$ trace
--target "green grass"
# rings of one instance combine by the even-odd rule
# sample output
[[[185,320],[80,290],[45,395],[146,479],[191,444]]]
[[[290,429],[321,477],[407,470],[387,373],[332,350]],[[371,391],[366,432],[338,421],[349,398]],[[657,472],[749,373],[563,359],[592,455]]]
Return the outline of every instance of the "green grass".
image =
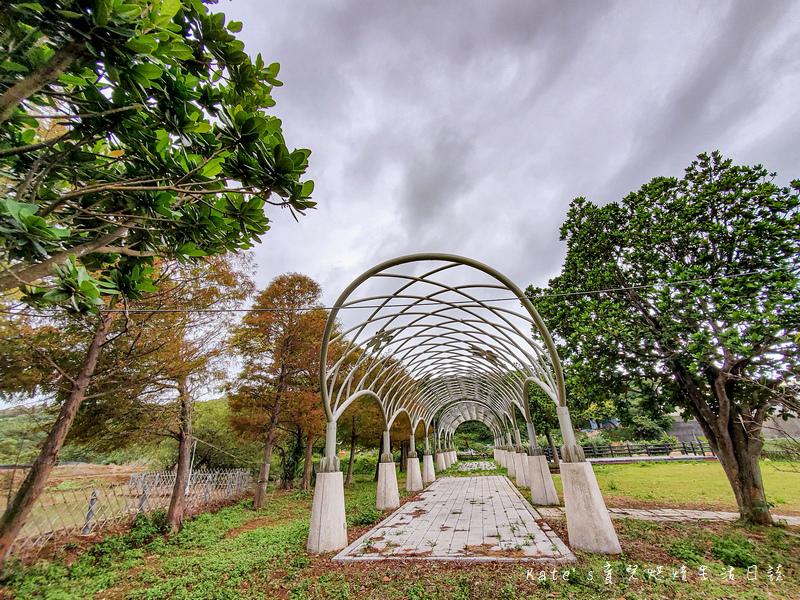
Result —
[[[593,468],[599,484],[608,504],[613,506],[613,497],[628,497],[640,500],[650,500],[665,504],[679,503],[702,504],[727,507],[731,511],[737,510],[733,492],[720,464],[716,462],[696,461],[661,463],[641,463],[614,465],[594,464]],[[772,461],[761,461],[761,469],[768,502],[773,502],[773,511],[790,510],[800,510],[800,473],[790,471],[791,464]],[[561,477],[555,474],[554,480],[558,493],[562,492]]]
[[[189,521],[180,534],[169,539],[162,534],[163,515],[141,520],[128,535],[110,537],[77,555],[68,551],[28,567],[11,563],[0,582],[0,598],[60,600],[186,600],[281,599],[300,600],[316,598],[441,600],[555,598],[578,600],[603,599],[710,599],[800,598],[800,530],[796,528],[766,528],[724,523],[662,523],[624,519],[614,521],[625,555],[614,557],[578,553],[578,563],[556,567],[557,582],[552,579],[553,565],[516,563],[459,565],[447,563],[382,563],[343,565],[330,563],[330,555],[312,555],[305,552],[311,498],[304,492],[272,491],[265,510],[254,511],[250,500]],[[365,527],[384,515],[374,509],[375,486],[370,475],[362,475],[345,492],[346,512],[352,526]],[[767,581],[767,567],[781,564],[784,582]],[[687,570],[688,581],[670,580],[671,571],[684,565]],[[745,574],[749,564],[759,565],[759,581],[747,581]],[[732,566],[737,580],[725,583],[719,576]],[[629,582],[625,570],[635,564],[641,577]],[[661,566],[662,581],[646,579],[647,568],[655,572]],[[628,485],[624,469],[613,474],[620,487]],[[667,464],[638,470],[649,477]],[[563,536],[564,520],[553,520],[551,525]],[[702,582],[697,573],[705,566],[710,578]],[[611,568],[612,583],[604,582],[604,568]],[[403,473],[398,478],[401,495],[405,495]]]

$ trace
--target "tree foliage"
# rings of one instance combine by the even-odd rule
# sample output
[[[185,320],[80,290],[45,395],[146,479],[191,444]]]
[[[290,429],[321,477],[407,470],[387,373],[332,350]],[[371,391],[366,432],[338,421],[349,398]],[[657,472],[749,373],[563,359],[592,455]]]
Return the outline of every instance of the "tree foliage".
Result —
[[[762,167],[739,167],[715,153],[700,155],[687,169],[683,179],[658,177],[619,202],[600,207],[583,198],[574,199],[560,235],[569,247],[562,274],[550,281],[548,289],[529,288],[528,293],[562,345],[572,392],[589,399],[619,398],[646,388],[658,394],[647,401],[679,406],[698,419],[727,472],[744,517],[769,522],[757,460],[763,442],[760,433],[764,418],[797,394],[797,338],[800,327],[800,235],[799,181],[782,188],[773,183],[774,176]]]
[[[315,204],[309,199],[314,183],[301,181],[310,151],[287,149],[278,118],[268,115],[279,66],[248,57],[234,35],[243,25],[209,11],[202,0],[55,0],[5,3],[0,8],[0,242],[0,293],[21,286],[34,302],[67,302],[80,311],[101,305],[101,295],[119,293],[135,297],[148,289],[148,265],[152,256],[187,259],[250,247],[269,227],[264,207],[271,204],[301,213]],[[41,284],[55,274],[52,285]]]
[[[232,343],[244,362],[237,381],[228,389],[233,428],[245,436],[264,442],[264,455],[255,495],[256,506],[263,507],[272,454],[279,432],[279,425],[291,427],[301,421],[306,435],[319,436],[324,426],[324,415],[319,406],[319,355],[327,314],[320,304],[321,289],[315,281],[301,274],[291,273],[277,277],[257,296],[252,309],[234,331]]]

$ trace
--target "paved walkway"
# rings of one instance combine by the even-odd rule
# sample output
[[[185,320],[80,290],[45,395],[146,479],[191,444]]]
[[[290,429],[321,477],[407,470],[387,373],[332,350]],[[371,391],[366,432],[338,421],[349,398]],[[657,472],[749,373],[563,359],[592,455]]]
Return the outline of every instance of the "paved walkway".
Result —
[[[473,462],[459,462],[458,467],[459,471],[468,471],[491,470],[499,469],[499,465],[492,461],[477,461]]]
[[[335,556],[333,560],[343,562],[373,560],[401,559],[455,560],[462,561],[534,561],[559,562],[574,561],[575,557],[544,521],[537,523],[540,516],[505,476],[484,476],[480,477],[446,477],[438,480],[420,493],[420,500],[405,503],[389,517]]]
[[[669,522],[680,522],[704,520],[713,521],[733,521],[739,518],[739,513],[719,511],[708,511],[681,509],[643,509],[621,508],[608,508],[611,518],[632,518],[636,519]],[[564,518],[564,507],[540,507],[536,509],[544,518]],[[800,517],[773,515],[774,519],[779,522],[784,522],[789,525],[800,526]]]

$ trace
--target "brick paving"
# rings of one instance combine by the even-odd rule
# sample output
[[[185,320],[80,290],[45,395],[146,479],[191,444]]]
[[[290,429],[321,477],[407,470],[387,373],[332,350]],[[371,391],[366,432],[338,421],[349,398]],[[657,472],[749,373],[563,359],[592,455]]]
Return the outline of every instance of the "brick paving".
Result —
[[[459,462],[458,467],[459,471],[470,471],[491,470],[498,469],[499,465],[492,461],[475,461],[473,462]]]
[[[538,521],[542,517],[523,497],[506,476],[485,476],[481,477],[447,477],[439,479],[420,493],[420,499],[403,505],[386,519],[335,556],[332,560],[344,562],[372,560],[415,559],[471,561],[507,561],[562,562],[574,561],[575,557],[544,521]]]

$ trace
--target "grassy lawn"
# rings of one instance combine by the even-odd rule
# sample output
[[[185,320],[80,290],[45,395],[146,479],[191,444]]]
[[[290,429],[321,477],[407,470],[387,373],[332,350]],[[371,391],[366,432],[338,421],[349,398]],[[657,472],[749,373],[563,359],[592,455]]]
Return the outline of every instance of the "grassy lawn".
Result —
[[[329,555],[309,555],[305,551],[312,494],[296,491],[271,491],[266,510],[254,511],[250,500],[189,521],[180,534],[169,539],[161,533],[159,519],[141,520],[133,531],[85,548],[77,544],[63,549],[31,566],[13,563],[7,567],[0,585],[0,598],[157,600],[308,599],[316,598],[437,600],[559,598],[576,600],[601,599],[709,599],[800,598],[800,528],[765,528],[723,523],[668,524],[625,519],[614,522],[625,553],[620,558],[578,553],[578,562],[565,566],[520,563],[470,564],[402,561],[340,565],[331,563]],[[385,515],[374,508],[375,485],[369,476],[358,476],[353,486],[346,490],[347,517],[352,540]],[[662,467],[678,468],[682,465],[659,465],[648,469],[631,465],[598,477],[611,477],[630,494],[648,493],[650,486],[665,488],[672,481],[655,476]],[[564,519],[547,521],[566,540]],[[689,500],[692,482],[683,482],[677,497]],[[638,472],[647,476],[638,487],[620,475],[634,469],[629,480],[635,483]],[[758,565],[757,580],[747,580],[747,566]],[[705,486],[709,464],[695,466]],[[775,567],[780,563],[783,580],[776,580]],[[733,566],[733,581],[724,578]],[[404,476],[398,480],[403,491]],[[773,581],[768,578],[771,565]]]
[[[721,465],[717,462],[686,461],[665,463],[643,463],[593,466],[599,484],[608,506],[626,505],[631,499],[641,501],[642,506],[655,505],[687,504],[733,511],[737,510],[733,493]],[[791,463],[761,461],[761,469],[768,502],[773,504],[772,510],[777,513],[800,512],[800,472],[791,471]],[[562,494],[561,477],[556,475],[554,481],[558,492]]]

